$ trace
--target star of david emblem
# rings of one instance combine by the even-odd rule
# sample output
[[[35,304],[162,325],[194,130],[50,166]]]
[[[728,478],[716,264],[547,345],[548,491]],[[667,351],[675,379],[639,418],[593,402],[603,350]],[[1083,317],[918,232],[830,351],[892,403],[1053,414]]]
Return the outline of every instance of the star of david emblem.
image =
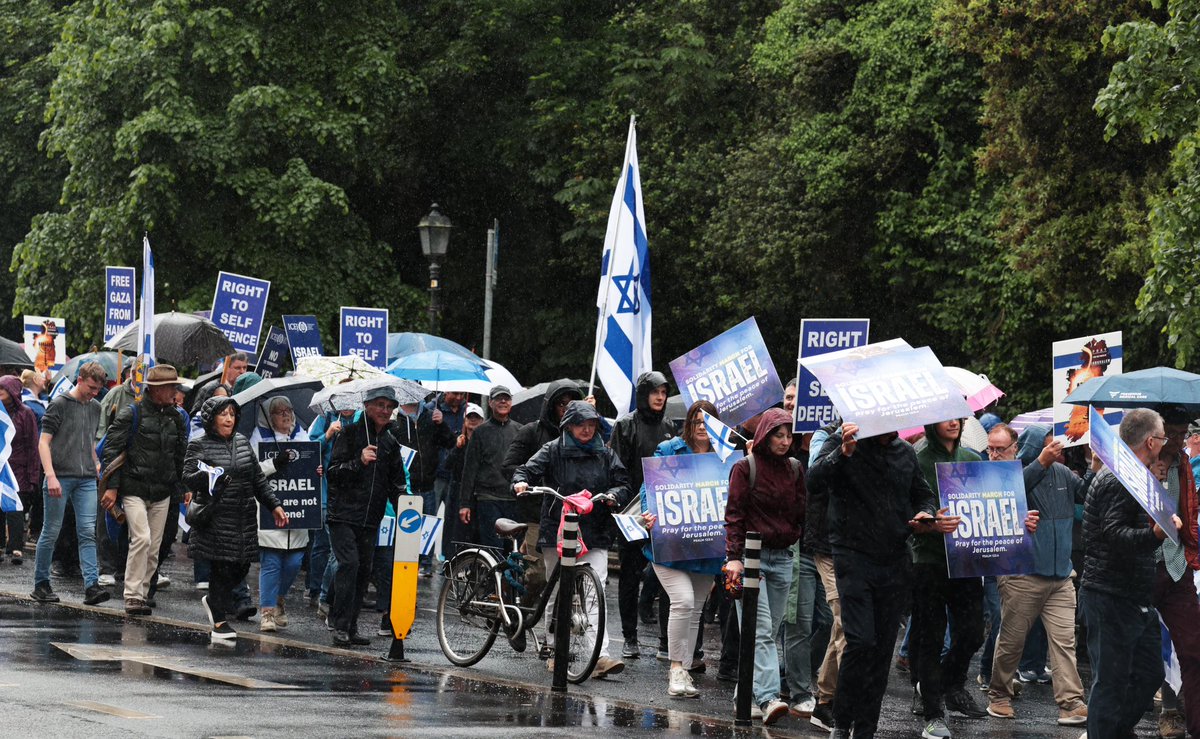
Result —
[[[640,275],[634,271],[634,265],[631,261],[629,272],[623,275],[614,275],[612,279],[620,294],[616,314],[628,313],[640,314],[640,296],[638,290]]]

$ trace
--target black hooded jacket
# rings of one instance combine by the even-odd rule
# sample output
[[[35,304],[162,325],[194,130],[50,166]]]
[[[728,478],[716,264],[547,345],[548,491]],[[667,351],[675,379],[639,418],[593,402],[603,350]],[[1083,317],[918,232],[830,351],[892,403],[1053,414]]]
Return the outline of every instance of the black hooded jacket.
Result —
[[[896,437],[886,444],[879,444],[877,437],[859,440],[853,455],[846,457],[841,452],[842,437],[840,431],[826,439],[816,462],[809,471],[807,481],[813,487],[826,488],[829,494],[827,520],[832,555],[853,554],[865,556],[879,564],[891,564],[908,559],[906,544],[911,532],[908,523],[920,510],[936,516],[938,501],[921,471],[913,447]]]
[[[583,400],[583,393],[573,380],[561,379],[550,384],[545,393],[540,416],[538,422],[526,424],[518,430],[505,456],[502,466],[502,475],[511,482],[513,474],[518,467],[526,463],[540,449],[547,443],[558,438],[561,432],[559,428],[559,420],[556,413],[556,405],[561,397],[568,394],[575,400]],[[530,522],[538,522],[540,518],[540,501],[526,498],[520,500],[522,521]]]
[[[399,495],[406,493],[406,477],[398,437],[400,431],[393,422],[377,434],[368,428],[370,421],[365,415],[359,421],[345,426],[335,440],[328,471],[328,495],[327,520],[331,523],[344,523],[367,528],[377,528],[382,520],[388,500],[395,503]],[[368,441],[376,446],[377,461],[369,465],[362,465],[361,452],[368,445]]]
[[[576,401],[569,406],[563,418],[559,437],[543,446],[534,456],[514,471],[513,482],[554,487],[562,496],[569,496],[586,489],[594,494],[609,493],[616,497],[618,510],[632,499],[628,474],[614,452],[601,444],[598,433],[586,448],[578,444],[566,429],[568,425],[599,419],[599,413],[588,403]],[[608,505],[596,504],[591,513],[580,517],[580,533],[588,549],[606,549],[612,545],[614,525]],[[542,496],[541,521],[538,545],[543,548],[556,546],[558,526],[563,503],[551,496]]]
[[[650,410],[648,397],[653,389],[669,384],[662,373],[653,370],[639,376],[636,387],[637,410],[621,416],[616,422],[611,439],[611,448],[628,472],[631,487],[639,491],[644,481],[641,459],[645,457],[651,457],[659,444],[675,436],[673,427],[665,418],[665,411],[655,412]]]

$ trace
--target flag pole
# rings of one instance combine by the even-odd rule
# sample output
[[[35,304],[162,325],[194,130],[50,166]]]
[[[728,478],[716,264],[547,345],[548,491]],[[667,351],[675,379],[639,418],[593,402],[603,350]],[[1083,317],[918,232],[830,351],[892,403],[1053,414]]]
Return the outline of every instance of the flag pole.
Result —
[[[601,278],[604,285],[604,302],[600,310],[597,324],[596,339],[587,396],[593,396],[597,370],[599,352],[606,337],[608,303],[611,291],[613,268],[613,259],[609,258],[606,273]],[[630,155],[630,145],[635,128],[636,120],[636,115],[631,114],[629,128],[621,173],[618,182],[618,191],[623,190],[622,183],[627,183]],[[618,209],[617,233],[620,227],[623,209]]]

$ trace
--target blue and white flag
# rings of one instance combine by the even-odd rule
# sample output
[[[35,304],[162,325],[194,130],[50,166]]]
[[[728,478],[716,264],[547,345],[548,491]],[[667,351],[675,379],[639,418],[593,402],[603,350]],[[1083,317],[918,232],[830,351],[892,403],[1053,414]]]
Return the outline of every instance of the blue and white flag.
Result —
[[[202,461],[198,461],[198,470],[206,473],[208,478],[208,491],[211,494],[215,487],[216,482],[225,472],[222,467],[213,467]]]
[[[0,510],[7,512],[24,511],[18,492],[18,485],[13,472],[9,463],[15,431],[14,425],[4,406],[0,403],[0,448]]]
[[[614,514],[612,517],[625,540],[632,542],[642,540],[647,540],[651,537],[649,531],[639,523],[640,517],[636,515]]]
[[[737,449],[733,437],[742,438],[717,418],[702,410],[704,425],[714,450],[723,462]]]
[[[423,519],[420,535],[420,555],[425,556],[430,555],[434,550],[440,534],[442,526],[442,519],[436,516],[430,515],[426,515]]]
[[[596,304],[599,309],[595,352],[590,386],[594,386],[597,373],[613,404],[622,412],[636,410],[635,382],[638,375],[651,369],[651,326],[650,267],[637,153],[635,122],[631,116],[624,164],[611,206],[603,250],[601,277]]]
[[[417,454],[417,450],[414,449],[401,444],[400,449],[401,456],[405,469],[409,469]]]
[[[154,298],[155,269],[153,255],[148,238],[144,236],[143,245],[143,281],[141,298],[138,343],[139,352],[135,360],[132,387],[136,401],[140,401],[144,390],[145,375],[155,363],[154,318],[155,303]]]
[[[1160,614],[1159,616],[1161,632],[1162,656],[1165,674],[1165,681],[1177,695],[1181,689],[1182,682],[1181,666],[1169,632]]]
[[[75,387],[75,383],[66,374],[62,374],[52,387],[48,395],[48,399],[52,401],[59,396],[70,392]]]

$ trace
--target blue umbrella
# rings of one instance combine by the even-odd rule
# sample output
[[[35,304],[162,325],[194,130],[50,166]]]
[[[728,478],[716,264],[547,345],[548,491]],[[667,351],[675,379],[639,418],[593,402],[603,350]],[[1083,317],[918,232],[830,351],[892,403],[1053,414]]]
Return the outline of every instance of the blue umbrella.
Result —
[[[465,347],[449,339],[425,333],[413,332],[403,332],[399,333],[389,333],[387,337],[387,357],[389,362],[398,358],[427,351],[441,351],[458,355],[475,362],[483,362],[478,356]]]
[[[452,380],[487,380],[486,367],[481,360],[471,360],[448,351],[433,350],[415,353],[396,359],[385,369],[390,375],[417,382],[440,382]]]
[[[1190,406],[1200,409],[1200,375],[1165,367],[1157,367],[1122,374],[1105,376],[1089,380],[1078,387],[1063,401],[1068,404],[1116,408],[1132,408],[1152,406],[1175,405]]]

